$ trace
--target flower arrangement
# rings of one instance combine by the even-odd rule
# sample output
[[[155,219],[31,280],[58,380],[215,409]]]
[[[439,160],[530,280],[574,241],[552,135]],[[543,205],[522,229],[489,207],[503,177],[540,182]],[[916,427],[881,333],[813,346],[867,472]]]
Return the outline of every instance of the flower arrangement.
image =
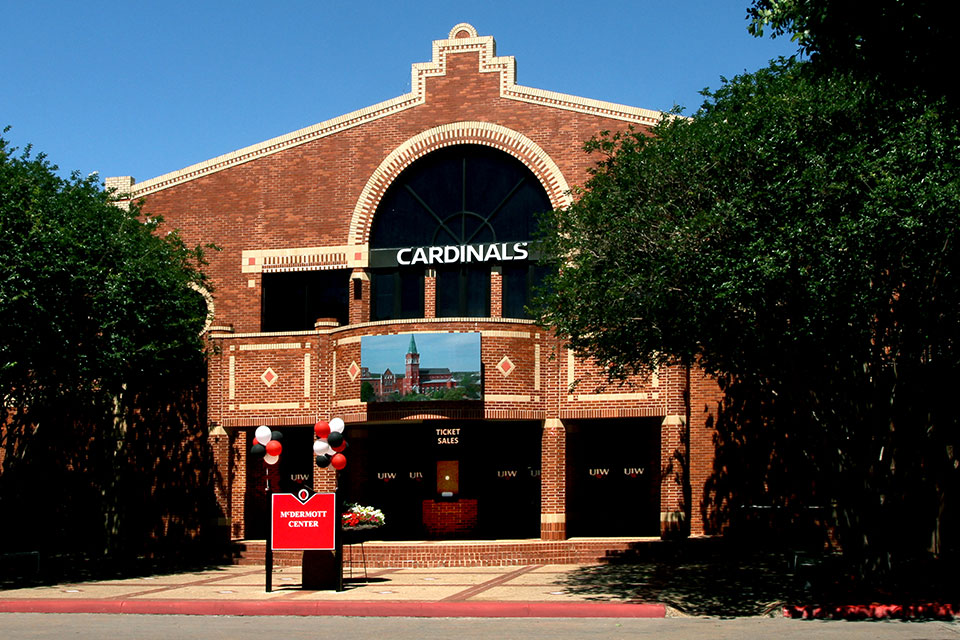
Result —
[[[381,510],[368,506],[362,506],[355,504],[346,504],[346,509],[342,514],[342,528],[352,530],[374,529],[383,526],[385,522],[385,517]]]

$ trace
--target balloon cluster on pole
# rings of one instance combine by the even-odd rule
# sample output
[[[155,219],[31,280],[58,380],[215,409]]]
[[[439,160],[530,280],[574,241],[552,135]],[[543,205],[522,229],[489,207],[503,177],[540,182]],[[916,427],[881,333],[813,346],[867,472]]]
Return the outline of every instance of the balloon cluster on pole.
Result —
[[[324,468],[331,466],[338,471],[346,467],[346,458],[343,453],[347,447],[347,443],[342,435],[345,427],[343,420],[339,418],[333,418],[329,422],[321,420],[316,423],[314,428],[317,439],[313,446],[317,467]]]
[[[262,457],[267,464],[272,465],[276,463],[282,450],[282,435],[280,431],[271,430],[268,426],[262,425],[257,428],[255,432],[255,443],[252,447],[250,453],[255,457]]]

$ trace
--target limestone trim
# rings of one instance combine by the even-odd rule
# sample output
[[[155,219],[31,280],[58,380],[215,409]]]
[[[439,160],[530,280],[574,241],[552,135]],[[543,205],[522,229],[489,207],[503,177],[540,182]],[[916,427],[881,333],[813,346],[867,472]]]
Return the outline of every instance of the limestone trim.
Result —
[[[511,394],[487,394],[482,397],[485,402],[531,402],[535,401],[533,397],[529,395]]]
[[[295,409],[300,409],[300,402],[277,402],[275,403],[259,403],[239,404],[239,410],[272,410]]]
[[[207,314],[205,318],[205,324],[199,333],[202,335],[213,328],[213,322],[215,318],[215,308],[213,296],[211,294],[205,287],[196,283],[190,283],[189,286],[203,297],[207,308]]]
[[[236,357],[232,355],[229,356],[228,375],[228,400],[234,400],[236,396]]]
[[[346,325],[333,326],[332,324],[327,328],[318,328],[313,330],[272,332],[248,332],[219,334],[212,336],[212,339],[224,342],[235,339],[329,335],[342,332],[374,327],[419,324],[467,323],[474,325],[482,324],[486,325],[493,324],[533,325],[536,321],[528,319],[478,317],[442,317],[440,318],[418,318],[383,320]],[[339,338],[338,344],[345,344],[349,342],[349,338]],[[457,332],[470,332],[479,330],[463,328]],[[421,330],[407,331],[402,333],[416,333]],[[235,350],[237,346],[231,345],[229,350]]]
[[[659,400],[659,392],[634,392],[632,393],[605,393],[583,394],[568,395],[567,399],[569,402],[580,401],[616,401],[621,400],[625,401],[644,400]]]
[[[537,143],[521,133],[504,126],[482,121],[462,121],[437,126],[422,132],[404,142],[388,155],[374,171],[361,192],[352,215],[348,240],[351,246],[366,251],[374,215],[381,199],[388,188],[400,173],[416,160],[433,151],[446,147],[463,144],[478,144],[492,147],[508,153],[522,162],[540,181],[555,209],[561,209],[571,204],[570,188],[558,166]]]
[[[516,63],[513,56],[497,56],[494,36],[478,36],[475,28],[465,22],[455,26],[447,39],[432,41],[432,61],[413,64],[411,70],[411,92],[266,141],[135,184],[130,176],[105,178],[106,184],[115,189],[118,206],[127,207],[130,201],[158,191],[332,135],[426,103],[426,82],[428,78],[446,76],[448,55],[477,52],[480,73],[499,73],[500,98],[646,125],[654,125],[665,116],[662,112],[533,88],[516,84]]]
[[[299,349],[303,348],[303,343],[278,343],[274,344],[270,343],[259,343],[257,344],[245,344],[239,345],[238,349],[241,351],[252,351],[275,350],[280,350]]]
[[[241,251],[241,273],[281,272],[350,268],[367,265],[368,259],[366,247],[346,246],[329,246],[325,247],[313,247],[274,249],[253,249]]]
[[[528,332],[492,330],[481,330],[481,337],[494,337],[517,338],[530,339],[532,335]]]
[[[304,355],[303,386],[303,398],[310,398],[311,394],[311,354],[308,353]]]
[[[534,344],[534,391],[541,391],[541,371],[540,367],[541,353],[541,349],[540,344]]]

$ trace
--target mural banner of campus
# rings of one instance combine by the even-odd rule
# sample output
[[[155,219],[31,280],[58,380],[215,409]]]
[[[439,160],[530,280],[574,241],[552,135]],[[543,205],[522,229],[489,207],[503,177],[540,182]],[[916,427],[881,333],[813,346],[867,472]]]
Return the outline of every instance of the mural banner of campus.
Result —
[[[361,343],[361,401],[368,402],[482,400],[482,390],[480,347],[480,332],[465,333],[422,333],[376,336],[363,336]]]

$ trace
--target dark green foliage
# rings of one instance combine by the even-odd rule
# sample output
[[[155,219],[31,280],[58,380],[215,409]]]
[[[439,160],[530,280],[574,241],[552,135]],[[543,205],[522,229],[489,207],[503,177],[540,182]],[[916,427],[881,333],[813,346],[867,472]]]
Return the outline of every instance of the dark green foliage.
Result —
[[[586,147],[602,158],[573,206],[545,218],[547,250],[561,266],[542,302],[541,318],[619,377],[664,362],[698,363],[723,381],[727,396],[719,424],[717,470],[709,488],[713,522],[728,521],[743,504],[773,505],[787,510],[819,507],[835,512],[844,548],[868,570],[890,562],[890,553],[943,549],[947,513],[958,480],[957,463],[960,441],[951,391],[960,369],[957,339],[960,334],[960,233],[960,130],[941,99],[895,98],[850,75],[811,73],[810,63],[781,62],[724,83],[692,119],[668,118],[648,137],[637,132],[599,136]]]
[[[159,220],[140,221],[136,205],[129,212],[114,206],[95,176],[60,178],[43,156],[31,157],[29,149],[19,155],[0,138],[0,254],[5,258],[0,277],[0,389],[7,418],[2,430],[3,455],[0,470],[0,500],[6,515],[0,537],[7,546],[85,553],[136,553],[165,539],[169,543],[195,533],[200,519],[211,517],[212,466],[206,444],[202,397],[205,370],[202,331],[207,312],[205,301],[195,288],[204,285],[201,250],[188,248],[176,233],[159,234]]]
[[[918,90],[938,96],[945,95],[956,98],[958,94],[953,69],[956,52],[955,30],[949,17],[955,5],[945,0],[872,0],[868,3],[849,0],[753,0],[748,11],[749,31],[756,36],[789,34],[799,47],[822,72],[831,73],[837,70],[854,73],[859,78],[879,81],[887,91],[906,94]]]

